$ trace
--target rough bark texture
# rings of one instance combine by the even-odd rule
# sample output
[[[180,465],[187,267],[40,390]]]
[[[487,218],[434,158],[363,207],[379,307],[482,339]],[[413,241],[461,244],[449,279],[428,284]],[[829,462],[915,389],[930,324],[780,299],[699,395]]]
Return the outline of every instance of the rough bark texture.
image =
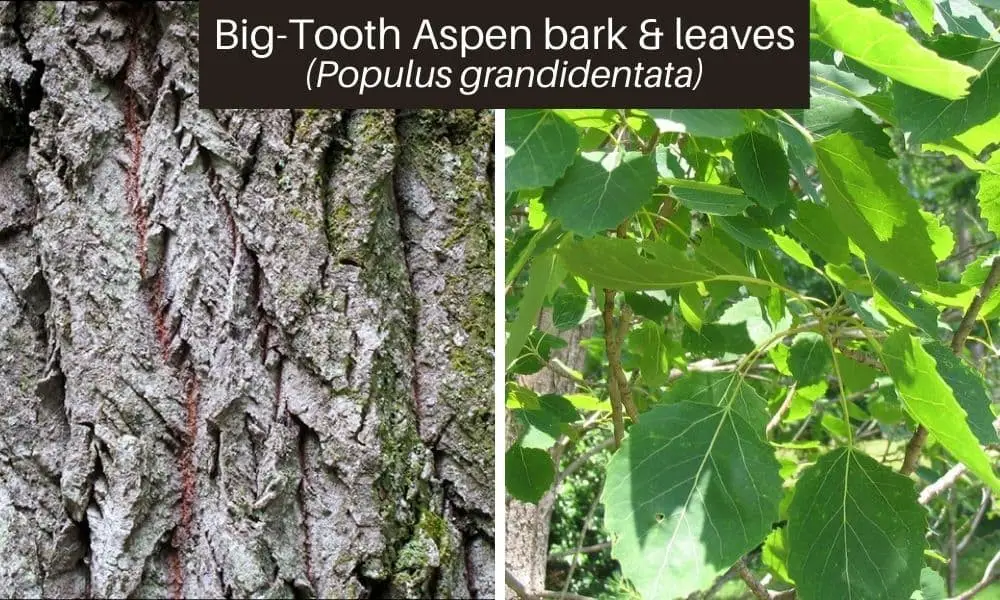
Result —
[[[0,2],[0,426],[0,597],[471,597],[493,595],[493,354],[492,115],[484,111],[260,111],[198,109],[197,4]]]

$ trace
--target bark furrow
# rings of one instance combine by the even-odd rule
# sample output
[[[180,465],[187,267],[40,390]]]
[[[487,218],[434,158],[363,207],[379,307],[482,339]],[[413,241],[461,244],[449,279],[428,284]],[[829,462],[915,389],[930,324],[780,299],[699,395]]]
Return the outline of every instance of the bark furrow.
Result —
[[[460,597],[493,595],[493,352],[492,115],[485,111],[208,110],[198,107],[197,3],[0,2],[0,411],[0,553],[0,597]]]

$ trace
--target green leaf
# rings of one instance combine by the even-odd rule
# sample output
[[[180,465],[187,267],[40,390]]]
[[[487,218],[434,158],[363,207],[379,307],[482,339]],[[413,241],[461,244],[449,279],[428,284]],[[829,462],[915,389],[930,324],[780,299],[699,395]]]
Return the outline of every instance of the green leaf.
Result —
[[[771,237],[782,251],[798,263],[808,268],[816,268],[807,250],[800,245],[797,241],[789,237],[774,233],[771,233]]]
[[[994,417],[990,408],[992,403],[990,390],[986,381],[979,371],[973,368],[944,345],[936,342],[924,342],[923,347],[935,361],[937,372],[951,389],[956,399],[968,415],[968,425],[981,444],[991,444],[1000,442],[993,424]]]
[[[770,248],[773,244],[766,230],[747,217],[741,216],[732,216],[728,217],[719,217],[715,219],[716,224],[738,242],[751,248],[760,250]]]
[[[782,494],[778,463],[771,448],[745,420],[729,408],[700,403],[684,402],[654,408],[643,415],[608,464],[605,488],[602,495],[605,506],[605,525],[614,540],[613,555],[620,563],[624,574],[645,598],[680,598],[707,586],[739,558],[762,542],[778,517],[778,507]]]
[[[635,314],[644,317],[653,321],[659,321],[667,317],[671,312],[671,306],[667,293],[662,291],[651,291],[647,292],[629,292],[624,295],[626,303],[631,307]]]
[[[724,234],[719,234],[717,230],[708,228],[699,232],[700,240],[695,253],[698,260],[709,269],[716,273],[737,275],[743,277],[750,277],[751,275],[745,261],[742,257],[742,249]]]
[[[920,576],[920,588],[913,593],[910,600],[945,600],[949,596],[946,589],[946,584],[943,578],[934,570],[928,567],[924,567],[921,571]]]
[[[919,210],[919,206],[899,181],[895,170],[861,143],[844,134],[835,134],[815,144],[819,169],[832,214],[837,225],[871,258],[882,266],[916,283],[933,283],[937,281],[936,261],[926,223]]]
[[[650,386],[657,387],[666,381],[670,372],[670,355],[665,332],[662,326],[656,323],[646,322],[639,327],[629,332],[628,339],[628,351],[638,356],[638,362],[643,381]]]
[[[799,597],[808,600],[841,600],[848,598],[890,600],[908,600],[912,591],[918,587],[922,567],[926,513],[918,502],[913,482],[860,452],[849,448],[839,448],[828,453],[802,473],[788,511],[789,574],[796,580]]]
[[[733,160],[736,174],[746,194],[768,210],[773,210],[791,198],[789,186],[789,163],[784,151],[774,139],[761,133],[751,132],[736,138],[733,143]]]
[[[884,299],[899,315],[894,315],[885,306],[879,305],[882,312],[903,322],[920,328],[931,337],[937,337],[939,311],[932,305],[924,300],[903,282],[893,275],[881,269],[870,261],[868,267],[872,283],[876,291],[876,297]]]
[[[542,410],[553,416],[558,422],[565,423],[572,423],[578,420],[580,415],[570,400],[564,396],[557,394],[546,394],[539,397],[538,402],[539,406],[536,410]]]
[[[920,28],[927,34],[932,34],[934,27],[934,4],[932,0],[903,0],[907,8]]]
[[[788,223],[786,227],[800,241],[815,252],[830,264],[842,264],[848,262],[850,258],[849,248],[847,236],[838,227],[832,213],[829,208],[809,202],[797,202],[796,207],[796,219]]]
[[[722,109],[644,109],[655,121],[661,132],[671,132],[686,133],[696,136],[723,138],[734,137],[746,131],[746,125],[740,110]]]
[[[512,416],[521,424],[522,432],[518,442],[521,447],[526,449],[530,448],[546,450],[552,448],[563,432],[562,425],[553,417],[544,411],[534,410],[517,410],[512,412]]]
[[[787,528],[784,527],[773,530],[765,541],[762,551],[762,563],[772,572],[783,581],[794,584],[794,581],[788,573],[787,566],[788,555],[787,532]]]
[[[987,221],[989,230],[1000,237],[1000,172],[1000,152],[995,152],[986,165],[992,170],[983,172],[980,177],[979,188],[977,196],[982,217]]]
[[[506,114],[506,129],[505,188],[508,193],[524,189],[550,186],[559,179],[573,161],[579,144],[578,129],[561,118],[553,110],[523,109],[507,109]]]
[[[736,325],[723,325],[712,323],[705,323],[699,331],[689,328],[685,328],[682,333],[682,344],[692,355],[713,358],[721,357],[727,354],[739,355],[748,353],[754,349],[755,345],[748,335],[746,326],[742,324]]]
[[[576,409],[583,411],[596,411],[610,413],[611,411],[610,400],[600,400],[592,395],[582,394],[569,394],[566,397]]]
[[[751,200],[739,189],[726,186],[694,181],[670,178],[665,178],[664,182],[671,186],[671,193],[684,205],[691,209],[705,214],[724,215],[737,215],[742,213],[746,207],[751,204]]]
[[[942,261],[948,258],[954,249],[955,245],[955,238],[953,233],[950,228],[944,223],[940,215],[921,210],[920,213],[927,225],[927,232],[932,241],[932,250],[938,261]]]
[[[507,408],[514,409],[536,409],[540,408],[538,395],[534,391],[511,382],[507,382],[506,387],[506,399],[505,404]]]
[[[948,99],[958,99],[965,96],[969,88],[968,79],[976,74],[975,70],[956,62],[946,60],[922,46],[908,33],[904,27],[868,8],[860,8],[845,0],[811,0],[811,25],[815,37],[832,48],[876,71],[905,84]]]
[[[556,185],[543,196],[543,202],[550,217],[558,219],[565,228],[586,237],[608,229],[614,228],[648,201],[656,184],[657,175],[653,156],[635,152],[587,152],[579,155]]]
[[[1000,113],[997,116],[960,134],[955,136],[955,140],[965,148],[974,154],[980,154],[989,145],[1000,139]]]
[[[750,338],[756,345],[762,345],[774,336],[777,332],[788,328],[791,319],[780,319],[772,326],[762,309],[760,299],[755,298],[743,298],[729,307],[718,319],[718,324],[729,325],[741,325],[745,327]]]
[[[562,118],[580,128],[596,128],[605,131],[609,131],[614,127],[617,122],[617,111],[610,109],[555,109],[554,111]]]
[[[765,427],[769,419],[769,415],[766,410],[766,401],[744,379],[732,373],[716,372],[692,371],[677,379],[663,399],[667,403],[693,402],[720,407],[731,406],[732,410],[746,421],[754,431],[763,436]]]
[[[935,14],[936,22],[941,25],[944,30],[950,33],[962,34],[980,38],[998,39],[996,28],[979,8],[968,0],[938,0],[937,5],[938,9]]]
[[[812,413],[813,407],[816,401],[825,396],[828,386],[824,380],[812,385],[803,387],[797,387],[790,407],[782,422],[793,422],[803,419]]]
[[[628,291],[668,289],[713,278],[713,274],[700,265],[687,258],[684,253],[663,243],[647,244],[644,248],[651,251],[651,255],[643,256],[638,253],[639,248],[635,242],[628,240],[599,237],[586,240],[568,242],[561,245],[559,254],[569,271],[582,277],[596,287]]]
[[[894,382],[898,393],[908,413],[921,424],[957,459],[964,463],[971,473],[975,474],[996,493],[1000,493],[1000,480],[993,471],[990,459],[979,445],[978,441],[966,421],[967,413],[957,401],[951,389],[938,372],[935,359],[921,345],[919,341],[902,330],[897,330],[888,337],[882,347],[882,360]]]
[[[524,448],[519,444],[515,444],[505,453],[505,483],[507,494],[521,501],[536,504],[548,490],[554,480],[555,468],[551,457],[547,451],[535,448]]]
[[[873,150],[878,156],[889,159],[894,156],[889,137],[882,127],[874,122],[870,116],[856,106],[857,102],[847,102],[838,98],[819,96],[811,99],[811,108],[803,113],[803,125],[813,133],[814,138],[820,139],[838,132],[849,134]]]
[[[808,386],[823,380],[828,373],[832,360],[832,355],[828,344],[821,335],[810,332],[804,332],[795,337],[791,346],[788,366],[799,385]]]
[[[556,336],[535,329],[531,333],[522,350],[508,368],[508,372],[512,374],[530,374],[538,372],[545,367],[551,356],[552,351],[567,346],[566,341]]]
[[[830,412],[823,412],[820,417],[820,423],[823,429],[837,439],[838,442],[846,442],[850,437],[850,428],[843,418],[835,415]]]
[[[877,370],[871,367],[846,356],[838,352],[835,356],[837,362],[837,366],[841,379],[841,384],[844,389],[852,393],[867,390],[875,381],[879,374]]]
[[[929,42],[929,47],[944,57],[958,61],[981,74],[973,81],[968,95],[960,99],[945,99],[915,88],[902,85],[894,86],[893,91],[900,126],[910,133],[909,142],[915,144],[926,142],[941,142],[995,117],[1000,111],[1000,42],[965,36],[950,35]]]
[[[688,325],[696,331],[700,331],[705,319],[705,308],[703,299],[697,288],[696,284],[681,286],[678,296],[679,303],[682,317]]]
[[[517,317],[507,328],[508,333],[505,352],[505,361],[508,369],[519,355],[530,333],[536,322],[544,300],[557,258],[554,254],[548,253],[535,260],[529,273],[528,282],[519,305]]]
[[[861,275],[851,267],[846,265],[836,265],[826,264],[824,270],[831,279],[841,284],[851,291],[867,296],[871,296],[874,292],[869,280]]]
[[[552,318],[553,326],[559,331],[564,331],[576,327],[600,313],[593,306],[587,293],[574,284],[570,284],[559,289],[552,297]]]
[[[811,60],[810,64],[811,96],[826,96],[840,99],[846,101],[855,101],[861,97],[867,96],[876,92],[876,88],[869,82],[853,73],[840,69],[833,65]]]

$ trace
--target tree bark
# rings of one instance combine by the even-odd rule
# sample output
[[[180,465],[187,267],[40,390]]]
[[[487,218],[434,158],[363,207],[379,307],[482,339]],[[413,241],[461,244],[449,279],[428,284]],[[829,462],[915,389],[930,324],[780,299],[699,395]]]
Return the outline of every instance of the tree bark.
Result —
[[[0,597],[480,597],[494,594],[492,114],[486,111],[211,110],[198,108],[198,4],[4,2],[0,4],[0,412]]]
[[[508,497],[505,505],[506,515],[505,559],[507,568],[523,585],[530,594],[538,594],[546,589],[546,568],[548,560],[550,525],[558,489],[548,490],[537,504],[524,503]],[[586,351],[579,342],[593,334],[593,326],[589,323],[561,335],[568,345],[552,354],[572,369],[582,369],[586,359]],[[575,385],[569,380],[558,376],[549,369],[544,369],[535,374],[522,377],[520,383],[539,394],[566,394],[575,392]],[[520,433],[516,425],[508,416],[506,437],[508,447],[515,442]],[[540,318],[540,329],[554,334],[550,311],[543,311]],[[555,451],[554,460],[558,468],[561,452]],[[512,590],[507,589],[506,598],[516,597]]]

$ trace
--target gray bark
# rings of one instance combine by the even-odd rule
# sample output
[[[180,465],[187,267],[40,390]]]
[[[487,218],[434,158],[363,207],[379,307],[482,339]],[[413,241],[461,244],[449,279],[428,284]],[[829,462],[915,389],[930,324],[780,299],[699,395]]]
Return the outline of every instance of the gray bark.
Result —
[[[0,2],[0,412],[0,597],[480,597],[494,594],[492,115],[485,111],[202,110],[198,108],[197,4]]]

